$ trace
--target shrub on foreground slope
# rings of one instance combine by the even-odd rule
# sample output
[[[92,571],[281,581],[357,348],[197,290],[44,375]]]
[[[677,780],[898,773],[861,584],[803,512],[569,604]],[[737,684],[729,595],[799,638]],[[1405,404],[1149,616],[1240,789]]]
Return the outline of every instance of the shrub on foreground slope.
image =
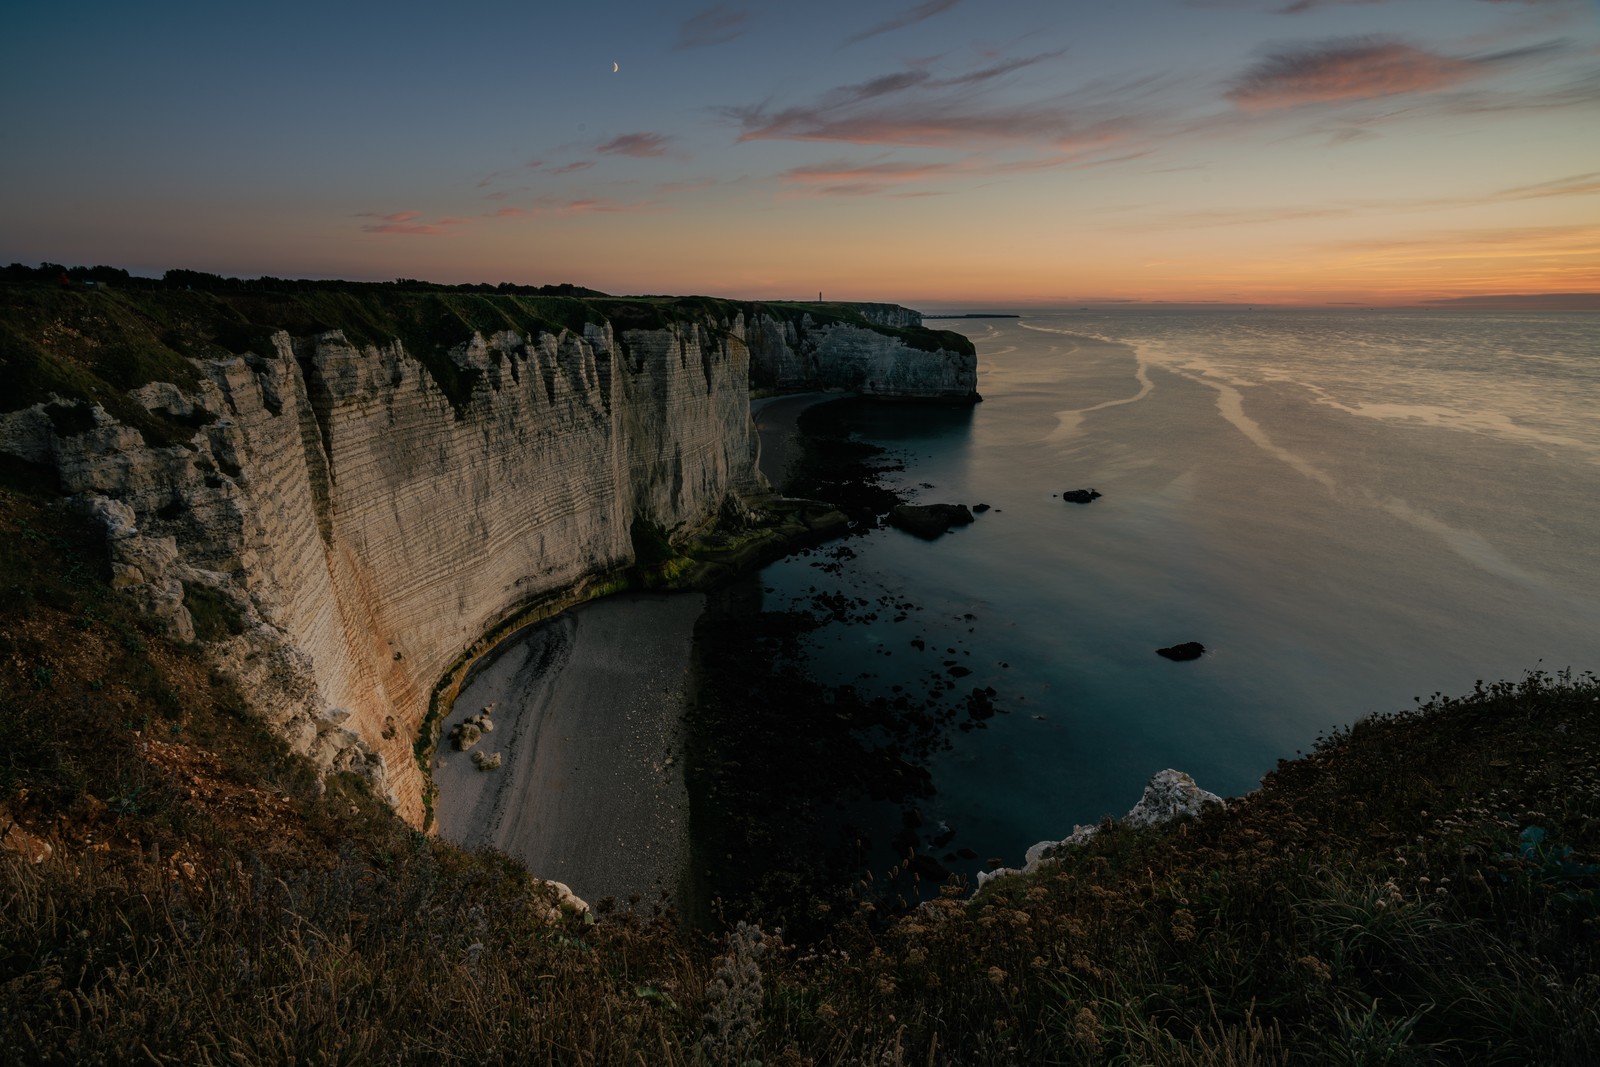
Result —
[[[0,486],[0,814],[55,845],[53,857],[35,866],[0,851],[0,1060],[34,1063],[875,1063],[1591,1063],[1600,1060],[1600,966],[1595,928],[1600,887],[1600,682],[1591,676],[1531,677],[1340,730],[1225,811],[1165,832],[1113,830],[1034,876],[1002,878],[973,900],[954,890],[911,914],[890,918],[865,901],[820,943],[797,947],[753,923],[731,931],[689,932],[647,902],[553,918],[539,884],[502,856],[469,853],[414,834],[350,780],[320,784],[243,710],[242,700],[196,656],[134,618],[105,585],[99,540],[59,506],[37,472],[9,465]]]

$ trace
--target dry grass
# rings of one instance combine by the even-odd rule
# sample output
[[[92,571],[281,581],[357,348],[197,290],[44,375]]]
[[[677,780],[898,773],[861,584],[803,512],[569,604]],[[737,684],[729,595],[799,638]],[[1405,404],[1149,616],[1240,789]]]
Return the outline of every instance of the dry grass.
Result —
[[[819,942],[798,948],[755,930],[697,934],[648,904],[552,923],[539,884],[502,856],[465,852],[413,834],[352,780],[318,781],[243,711],[239,696],[205,670],[202,659],[134,619],[104,585],[97,540],[20,469],[6,470],[0,506],[0,803],[57,851],[39,866],[0,853],[0,1061],[23,1063],[200,1063],[965,1064],[1592,1063],[1600,1061],[1600,685],[1593,677],[1531,677],[1341,731],[1226,811],[1166,832],[1113,830],[1038,876],[1002,879],[973,900],[953,892],[891,923],[863,906]]]

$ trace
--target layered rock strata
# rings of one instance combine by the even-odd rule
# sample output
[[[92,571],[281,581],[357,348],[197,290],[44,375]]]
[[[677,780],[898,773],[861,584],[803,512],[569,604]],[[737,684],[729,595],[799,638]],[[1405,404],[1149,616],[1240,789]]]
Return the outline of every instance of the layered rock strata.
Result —
[[[448,366],[429,369],[398,342],[357,346],[338,329],[295,338],[282,331],[240,355],[197,362],[199,386],[149,383],[129,395],[146,410],[197,430],[182,444],[157,446],[101,408],[65,399],[0,414],[0,450],[55,468],[61,484],[106,529],[115,583],[184,642],[196,638],[196,614],[203,616],[210,657],[289,744],[324,769],[362,773],[408,820],[422,822],[426,781],[412,753],[435,685],[488,630],[534,603],[559,608],[611,587],[634,558],[634,532],[641,523],[676,541],[712,522],[730,498],[768,489],[755,466],[749,403],[752,351],[840,387],[887,395],[958,396],[975,382],[975,357],[922,351],[861,326],[814,328],[758,311],[618,331],[605,321],[553,332],[475,334],[448,352]]]
[[[903,337],[848,322],[820,321],[805,313],[782,317],[759,313],[752,316],[747,334],[755,383],[784,390],[839,388],[885,399],[911,399],[949,403],[973,403],[976,399],[977,366],[974,352],[952,345],[931,350],[911,347]]]
[[[716,515],[728,495],[764,488],[753,465],[748,412],[748,353],[737,334],[688,323],[615,335],[609,325],[588,325],[582,333],[476,336],[451,354],[461,371],[478,373],[470,399],[459,409],[399,343],[358,348],[337,331],[297,340],[278,332],[269,351],[204,362],[202,385],[189,396],[166,384],[147,386],[135,396],[148,408],[210,421],[182,446],[154,447],[97,408],[87,431],[61,435],[42,405],[0,416],[0,448],[56,467],[62,486],[105,525],[115,581],[183,641],[195,637],[191,604],[201,589],[220,599],[233,624],[209,643],[213,657],[292,746],[326,769],[356,771],[368,777],[413,822],[421,819],[423,781],[411,751],[433,685],[464,650],[496,622],[537,597],[572,591],[615,574],[634,558],[630,529],[639,520],[680,536]]]

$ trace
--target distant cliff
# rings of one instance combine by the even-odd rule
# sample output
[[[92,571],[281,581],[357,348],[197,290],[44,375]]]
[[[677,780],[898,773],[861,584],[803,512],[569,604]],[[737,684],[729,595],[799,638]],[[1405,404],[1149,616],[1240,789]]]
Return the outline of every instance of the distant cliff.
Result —
[[[318,294],[300,297],[38,292],[8,303],[1,323],[6,396],[21,406],[0,415],[0,450],[53,469],[63,491],[97,516],[107,531],[115,583],[186,641],[201,623],[215,666],[238,681],[257,712],[319,766],[365,774],[411,822],[421,820],[424,781],[412,751],[434,685],[457,658],[493,625],[532,602],[564,603],[616,578],[634,558],[633,531],[642,522],[679,539],[712,521],[727,499],[766,489],[755,468],[748,410],[753,351],[821,382],[879,394],[961,400],[974,378],[974,357],[940,348],[940,335],[772,307],[707,300],[590,302],[517,297]]]
[[[786,314],[758,313],[751,318],[747,339],[751,354],[753,384],[780,389],[843,388],[886,399],[910,399],[951,403],[976,402],[976,356],[971,342],[959,333],[922,329],[918,313],[890,305],[823,305],[813,308],[789,307]],[[897,319],[912,324],[905,326],[888,325]]]

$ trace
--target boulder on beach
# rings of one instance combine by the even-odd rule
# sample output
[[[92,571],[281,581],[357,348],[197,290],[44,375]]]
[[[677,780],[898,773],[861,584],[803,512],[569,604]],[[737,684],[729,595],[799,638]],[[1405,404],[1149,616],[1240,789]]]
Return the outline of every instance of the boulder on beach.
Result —
[[[1065,502],[1087,504],[1103,495],[1093,488],[1064,491],[1061,495]]]
[[[1205,648],[1201,643],[1192,641],[1157,649],[1157,654],[1170,660],[1179,661],[1186,661],[1198,659],[1204,654]]]
[[[483,731],[473,722],[468,721],[457,726],[453,732],[456,749],[465,752],[478,742]]]
[[[888,515],[890,524],[914,535],[929,540],[935,539],[954,527],[967,525],[974,521],[974,516],[965,504],[908,505],[901,504],[895,506]]]

